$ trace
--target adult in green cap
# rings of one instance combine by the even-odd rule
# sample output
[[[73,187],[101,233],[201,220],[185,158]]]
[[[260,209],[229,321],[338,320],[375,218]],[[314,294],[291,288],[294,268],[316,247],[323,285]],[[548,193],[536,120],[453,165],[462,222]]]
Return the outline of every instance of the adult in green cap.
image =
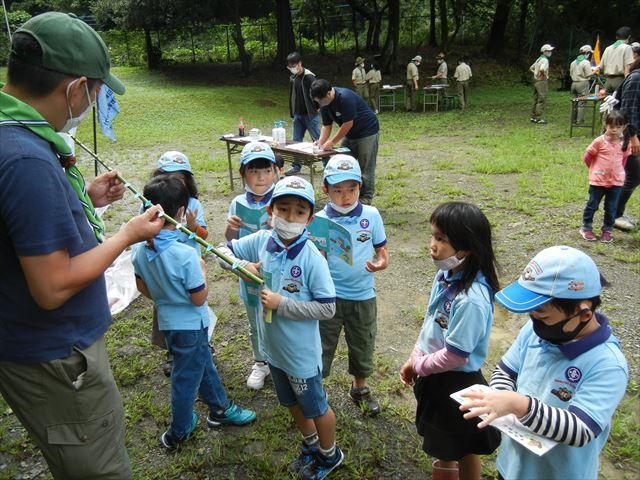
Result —
[[[156,236],[163,224],[155,206],[128,222],[120,231],[107,239],[104,235],[104,225],[93,209],[123,198],[124,189],[113,172],[98,176],[87,186],[76,165],[72,149],[57,132],[67,131],[79,124],[89,111],[101,86],[105,84],[118,93],[124,93],[124,85],[111,73],[106,46],[94,30],[74,15],[50,12],[32,18],[13,35],[7,71],[8,82],[0,90],[0,261],[3,268],[0,283],[0,393],[41,450],[55,479],[130,479],[131,469],[124,443],[123,405],[110,369],[103,336],[112,321],[107,300],[104,271],[128,245]]]

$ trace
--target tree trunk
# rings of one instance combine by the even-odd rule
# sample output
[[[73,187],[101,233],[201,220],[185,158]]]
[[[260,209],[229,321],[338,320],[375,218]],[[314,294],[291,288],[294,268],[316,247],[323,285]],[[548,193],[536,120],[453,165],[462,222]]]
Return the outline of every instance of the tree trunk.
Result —
[[[400,8],[400,0],[387,0],[388,8],[388,22],[387,35],[381,59],[382,68],[388,72],[393,72],[398,60],[397,57],[397,50],[399,38]]]
[[[430,0],[430,10],[429,39],[428,44],[433,47],[437,46],[436,33],[436,0]]]
[[[517,48],[517,58],[521,58],[523,50],[525,40],[526,26],[526,19],[528,11],[529,4],[529,0],[520,0],[520,12],[518,29]]]
[[[358,34],[356,11],[352,8],[352,27],[354,35],[356,55],[360,55],[360,50]]]
[[[159,48],[153,45],[151,34],[151,30],[144,28],[145,42],[145,48],[147,56],[147,66],[150,71],[159,67],[161,63],[161,52]]]
[[[439,0],[440,20],[441,39],[440,43],[441,45],[441,49],[445,50],[448,40],[448,17],[447,4],[446,0]]]
[[[502,53],[505,42],[505,35],[510,9],[513,3],[513,0],[498,0],[490,33],[487,45],[487,52],[492,55],[496,56]]]
[[[372,3],[374,11],[374,26],[372,43],[371,48],[376,52],[380,50],[380,39],[382,16],[382,12],[378,9],[377,0],[374,0]]]
[[[289,0],[275,0],[276,5],[277,27],[277,54],[274,63],[277,65],[284,65],[287,57],[289,53],[294,52],[296,48]]]
[[[243,37],[240,13],[238,4],[236,1],[234,12],[234,28],[232,36],[237,48],[242,67],[242,72],[247,77],[250,73],[252,58],[250,53],[246,51],[244,37]]]

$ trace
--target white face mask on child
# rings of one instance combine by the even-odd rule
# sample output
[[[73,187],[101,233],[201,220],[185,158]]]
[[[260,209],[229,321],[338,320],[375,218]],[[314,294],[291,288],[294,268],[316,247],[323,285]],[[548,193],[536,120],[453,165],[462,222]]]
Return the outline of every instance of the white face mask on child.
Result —
[[[358,204],[358,203],[357,199],[356,202],[346,207],[343,207],[332,202],[330,202],[331,208],[337,212],[344,215],[350,212],[355,209]]]
[[[432,259],[435,266],[440,270],[444,271],[448,271],[453,269],[461,265],[465,261],[465,257],[459,259],[454,255],[450,257],[443,260]]]
[[[281,239],[286,240],[290,240],[296,237],[301,235],[306,227],[306,224],[298,223],[291,223],[279,217],[274,215],[272,218],[272,225],[274,230]]]

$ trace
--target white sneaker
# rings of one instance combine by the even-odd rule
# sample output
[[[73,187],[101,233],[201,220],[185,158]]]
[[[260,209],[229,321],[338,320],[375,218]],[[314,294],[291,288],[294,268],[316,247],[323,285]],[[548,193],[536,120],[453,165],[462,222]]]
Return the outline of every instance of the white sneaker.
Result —
[[[633,222],[631,222],[628,218],[623,216],[624,217],[620,217],[615,220],[614,227],[624,231],[628,231],[633,230],[635,226]]]
[[[247,379],[247,387],[256,390],[263,388],[265,379],[270,373],[269,367],[266,362],[256,362],[252,367],[252,371],[250,375]]]

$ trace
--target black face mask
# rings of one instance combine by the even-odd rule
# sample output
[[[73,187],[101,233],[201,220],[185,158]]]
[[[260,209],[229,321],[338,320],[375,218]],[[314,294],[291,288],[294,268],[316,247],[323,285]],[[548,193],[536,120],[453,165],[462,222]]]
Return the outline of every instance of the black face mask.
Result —
[[[541,321],[530,315],[530,317],[533,323],[533,330],[540,338],[555,344],[563,344],[575,339],[586,326],[589,322],[588,321],[580,322],[574,330],[566,332],[562,329],[567,323],[577,316],[582,314],[587,310],[583,310],[571,316],[552,325],[548,325]]]

